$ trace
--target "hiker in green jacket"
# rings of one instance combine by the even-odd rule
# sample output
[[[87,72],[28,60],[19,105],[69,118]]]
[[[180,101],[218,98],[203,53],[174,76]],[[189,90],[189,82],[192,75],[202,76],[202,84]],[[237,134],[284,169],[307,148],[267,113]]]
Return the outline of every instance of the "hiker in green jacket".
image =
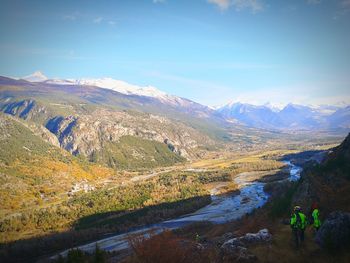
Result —
[[[299,248],[300,244],[304,241],[304,234],[307,223],[306,217],[301,211],[301,210],[300,206],[295,206],[294,211],[294,212],[291,217],[290,221],[290,225],[292,229],[293,236],[295,241],[296,248]]]
[[[195,235],[195,240],[197,243],[200,242],[200,236],[197,232]]]
[[[316,232],[317,232],[321,225],[321,221],[319,217],[320,217],[319,212],[318,206],[315,202],[312,206],[312,210],[311,219],[313,223],[313,227]]]

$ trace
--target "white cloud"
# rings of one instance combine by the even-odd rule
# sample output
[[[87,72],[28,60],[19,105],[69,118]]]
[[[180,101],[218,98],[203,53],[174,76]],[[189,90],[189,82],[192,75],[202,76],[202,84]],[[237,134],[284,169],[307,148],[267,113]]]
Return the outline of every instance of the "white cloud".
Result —
[[[114,21],[110,20],[108,23],[109,25],[113,26],[117,23]]]
[[[206,0],[210,3],[217,5],[221,10],[225,10],[228,9],[231,3],[231,1],[229,0]]]
[[[94,19],[93,18],[93,23],[100,24],[102,22],[103,18],[102,17],[98,17]]]
[[[344,16],[347,16],[349,14],[350,10],[350,0],[341,0],[337,2],[338,5],[338,9],[336,13],[334,14],[333,19],[335,20],[339,19]]]
[[[341,1],[341,6],[345,9],[350,9],[350,0],[345,0]]]
[[[69,21],[73,21],[78,19],[81,18],[82,14],[80,12],[76,11],[75,12],[66,14],[64,15],[62,15],[62,19],[65,20]]]
[[[68,20],[72,21],[77,19],[77,16],[72,14],[73,15],[65,15],[63,16],[63,20]]]
[[[260,0],[207,0],[208,2],[216,5],[222,10],[226,10],[232,6],[234,7],[236,11],[239,11],[247,9],[252,11],[252,13],[256,13],[263,10],[264,8],[263,2]]]
[[[262,1],[258,0],[232,0],[232,4],[238,12],[239,11],[246,9],[250,9],[253,13],[256,13],[263,10],[264,8]]]
[[[165,0],[153,0],[153,3],[157,4],[158,3],[165,3]]]
[[[312,5],[316,5],[321,3],[321,0],[307,0],[307,3]]]

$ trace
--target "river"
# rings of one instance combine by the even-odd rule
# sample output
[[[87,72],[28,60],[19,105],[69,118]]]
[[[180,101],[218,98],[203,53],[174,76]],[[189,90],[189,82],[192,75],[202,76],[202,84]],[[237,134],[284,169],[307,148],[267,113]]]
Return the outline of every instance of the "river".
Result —
[[[215,195],[215,191],[212,191],[212,202],[208,205],[194,212],[175,219],[168,220],[163,222],[139,228],[135,230],[105,238],[88,244],[76,247],[81,250],[90,253],[94,252],[97,243],[100,249],[112,252],[121,251],[129,248],[128,236],[133,235],[141,235],[146,236],[151,233],[160,233],[165,230],[174,229],[182,227],[195,222],[208,221],[217,224],[228,222],[240,218],[246,214],[251,212],[255,209],[263,206],[268,201],[269,195],[264,190],[265,183],[255,181],[245,180],[247,173],[243,173],[236,176],[234,180],[240,187],[240,193],[233,195]],[[289,161],[284,161],[285,164],[289,166],[289,172],[290,176],[286,179],[290,181],[295,181],[299,180],[302,168],[293,164]],[[69,250],[65,250],[59,255],[66,256]]]

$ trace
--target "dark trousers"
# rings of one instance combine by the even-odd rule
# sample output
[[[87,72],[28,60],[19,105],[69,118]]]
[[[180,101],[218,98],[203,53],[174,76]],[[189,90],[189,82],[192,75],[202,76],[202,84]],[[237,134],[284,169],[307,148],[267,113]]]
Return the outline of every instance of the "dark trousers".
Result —
[[[300,248],[299,247],[304,240],[304,235],[305,229],[303,229],[293,228],[292,230],[295,243],[296,248]]]

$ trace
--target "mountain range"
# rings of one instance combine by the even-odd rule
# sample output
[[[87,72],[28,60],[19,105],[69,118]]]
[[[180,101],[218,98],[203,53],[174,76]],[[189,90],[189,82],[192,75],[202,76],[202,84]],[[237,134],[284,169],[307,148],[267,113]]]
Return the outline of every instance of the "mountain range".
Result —
[[[212,109],[186,99],[165,95],[161,98],[152,96],[137,95],[130,92],[125,94],[112,89],[101,88],[96,86],[75,84],[54,83],[46,79],[42,74],[36,73],[27,80],[36,80],[31,82],[23,79],[15,79],[0,77],[0,111],[5,115],[10,115],[21,121],[21,125],[25,124],[34,134],[52,145],[60,147],[77,156],[82,156],[93,162],[105,164],[111,167],[127,168],[151,167],[168,165],[198,156],[205,148],[214,147],[219,142],[229,137],[224,119],[216,115]],[[243,127],[234,128],[241,133]]]
[[[229,161],[231,166],[221,172],[209,170],[192,177],[183,176],[182,171],[187,171],[188,161],[203,160],[216,167],[222,166],[221,160],[227,161],[227,156],[243,156],[242,166],[260,170],[263,164],[250,157],[244,157],[246,153],[259,154],[261,160],[270,155],[260,155],[261,150],[273,155],[278,151],[301,149],[314,140],[318,148],[324,142],[335,141],[349,130],[349,107],[324,106],[316,108],[302,105],[290,104],[281,109],[266,105],[261,106],[239,103],[232,103],[216,109],[179,97],[167,94],[152,87],[140,87],[112,79],[95,79],[73,80],[49,79],[39,72],[20,79],[0,77],[0,178],[2,182],[0,193],[2,201],[0,209],[4,216],[0,222],[3,240],[16,240],[38,235],[66,227],[85,218],[87,223],[98,214],[106,214],[109,220],[115,220],[111,211],[119,208],[118,199],[129,211],[138,207],[147,206],[158,200],[163,203],[165,199],[178,204],[168,193],[178,188],[179,198],[188,199],[200,188],[194,178],[212,183],[219,177],[231,177],[231,169],[240,169],[241,162]],[[339,159],[337,154],[348,157],[349,139],[335,151],[336,155],[324,169],[331,169],[335,165],[342,168],[336,171],[345,177],[348,173],[348,159]],[[158,181],[141,183],[137,178],[147,178]],[[129,178],[136,178],[133,184],[129,189]],[[152,177],[164,171],[163,177]],[[338,202],[347,201],[345,197]],[[175,182],[172,178],[181,178]],[[328,183],[326,177],[323,185]],[[335,182],[344,182],[331,179]]]
[[[75,79],[60,79],[56,78],[52,79],[47,78],[41,71],[37,71],[32,74],[24,77],[21,79],[31,82],[41,82],[46,84],[67,85],[72,85],[93,86],[113,90],[126,95],[133,95],[151,97],[164,101],[171,104],[177,104],[185,103],[179,97],[173,96],[159,90],[153,86],[149,86],[143,87],[127,83],[127,82],[110,78],[105,78],[93,79],[89,78]]]
[[[350,130],[350,105],[341,107],[332,105],[310,106],[293,104],[291,103],[281,108],[268,104],[258,106],[246,103],[237,102],[218,107],[213,111],[208,107],[174,95],[170,95],[151,86],[144,87],[133,85],[123,81],[110,78],[90,79],[49,79],[42,72],[38,71],[31,75],[21,78],[30,82],[39,82],[44,84],[67,85],[94,86],[101,88],[113,90],[126,95],[153,98],[165,104],[181,108],[187,112],[192,112],[195,106],[198,115],[214,116],[220,118],[227,122],[235,122],[247,126],[261,129],[284,130],[334,130],[339,129]]]
[[[346,130],[350,128],[350,107],[341,107],[325,105],[323,106],[315,107],[293,104],[291,103],[282,108],[277,110],[266,105],[259,106],[237,102],[238,103],[232,103],[216,109],[221,116],[227,120],[232,119],[251,127],[279,130],[329,130],[342,129]]]

